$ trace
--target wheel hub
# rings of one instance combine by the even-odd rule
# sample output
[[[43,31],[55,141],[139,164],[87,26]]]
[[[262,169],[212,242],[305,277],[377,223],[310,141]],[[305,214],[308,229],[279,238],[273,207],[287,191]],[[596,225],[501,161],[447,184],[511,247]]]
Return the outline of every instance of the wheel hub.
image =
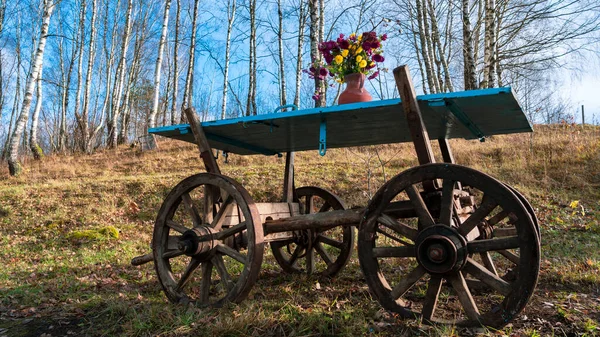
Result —
[[[417,254],[417,260],[428,272],[436,274],[443,274],[459,270],[464,266],[467,257],[466,240],[453,228],[443,225],[434,225],[423,230],[418,236],[416,240]]]
[[[216,247],[216,241],[211,239],[209,240],[200,240],[200,237],[215,234],[216,232],[214,229],[207,225],[202,225],[187,231],[183,233],[177,244],[178,249],[186,255],[191,256],[198,257],[204,255],[209,255]]]

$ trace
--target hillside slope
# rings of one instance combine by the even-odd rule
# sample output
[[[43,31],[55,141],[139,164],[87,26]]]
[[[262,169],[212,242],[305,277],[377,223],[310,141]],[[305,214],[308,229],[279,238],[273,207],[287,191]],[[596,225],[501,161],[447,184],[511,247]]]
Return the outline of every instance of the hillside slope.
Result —
[[[282,275],[279,268],[268,255],[260,279],[246,302],[219,310],[189,309],[168,304],[157,282],[152,264],[136,267],[128,265],[131,258],[149,251],[154,219],[166,194],[181,179],[203,170],[195,146],[173,141],[160,141],[158,150],[143,152],[127,147],[85,155],[45,157],[41,162],[26,161],[24,175],[11,179],[3,164],[0,179],[0,260],[5,262],[0,275],[0,336],[81,334],[96,335],[210,335],[219,334],[242,335],[357,335],[369,332],[380,335],[424,333],[430,335],[446,335],[461,332],[457,327],[418,327],[414,321],[399,321],[383,312],[376,301],[370,298],[356,257],[334,282],[321,286],[315,277]],[[600,128],[558,125],[537,127],[535,133],[491,137],[486,142],[451,140],[457,163],[477,169],[491,175],[521,191],[534,206],[542,227],[542,273],[537,293],[522,317],[505,330],[506,335],[517,331],[525,335],[574,332],[593,334],[600,333],[600,176]],[[314,185],[328,189],[342,197],[348,206],[364,206],[381,185],[394,175],[417,164],[411,143],[331,150],[322,158],[315,152],[298,153],[296,160],[296,186]],[[280,200],[285,158],[231,155],[227,163],[218,158],[223,173],[242,183],[257,202]]]

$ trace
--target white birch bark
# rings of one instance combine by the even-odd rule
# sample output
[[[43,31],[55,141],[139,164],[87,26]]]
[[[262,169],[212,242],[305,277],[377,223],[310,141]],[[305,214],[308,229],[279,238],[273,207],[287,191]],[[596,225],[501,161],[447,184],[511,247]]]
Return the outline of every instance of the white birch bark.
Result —
[[[162,61],[167,32],[168,26],[169,15],[171,0],[166,0],[164,12],[162,29],[159,43],[158,54],[155,66],[154,87],[154,94],[153,101],[152,110],[149,117],[148,125],[151,129],[156,126],[156,118],[158,110],[160,90],[161,70]]]
[[[128,2],[125,26],[125,31],[122,39],[121,54],[117,68],[115,86],[113,92],[113,103],[111,109],[111,119],[109,123],[108,146],[111,148],[116,148],[117,144],[118,136],[117,124],[120,113],[121,105],[121,98],[124,86],[126,58],[129,43],[131,28],[131,16],[133,4],[133,0],[129,0]]]
[[[280,105],[286,105],[287,103],[286,91],[285,68],[284,54],[283,45],[283,12],[281,2],[281,0],[277,0],[278,12],[278,45],[279,67],[280,89]]]
[[[38,125],[39,117],[42,105],[42,74],[43,68],[41,68],[37,77],[36,94],[36,103],[32,117],[31,125],[30,138],[30,148],[35,160],[40,160],[43,155],[43,151],[39,145],[38,138]]]
[[[225,58],[224,71],[223,90],[222,94],[221,115],[221,119],[224,119],[226,117],[227,107],[227,103],[229,68],[230,58],[231,38],[231,34],[233,26],[235,20],[236,8],[236,0],[228,0],[227,8],[228,24],[227,32],[226,37],[226,45]]]
[[[304,0],[300,0],[299,3],[298,28],[297,51],[296,76],[296,86],[295,91],[294,104],[298,107],[300,107],[300,91],[302,78],[303,58],[304,41],[306,20],[307,20],[306,13],[306,4]]]
[[[85,152],[89,152],[88,141],[91,135],[89,133],[89,111],[91,88],[91,83],[94,60],[95,57],[96,31],[97,0],[92,0],[92,14],[90,26],[90,34],[89,32],[90,39],[88,51],[88,59],[85,84],[84,89],[82,120],[82,125],[81,129],[82,135],[81,146],[81,150]]]
[[[186,80],[182,105],[181,110],[181,117],[180,121],[183,123],[186,119],[183,111],[189,107],[192,100],[192,89],[193,73],[195,66],[195,49],[196,31],[198,11],[199,4],[200,0],[194,0],[194,6],[192,22],[192,28],[189,52],[188,51],[189,58],[189,62],[187,72]]]
[[[21,172],[22,168],[18,160],[18,155],[19,145],[25,126],[27,122],[32,100],[33,93],[38,74],[43,65],[43,59],[50,21],[51,15],[56,5],[50,0],[42,0],[43,10],[42,22],[37,47],[30,74],[28,78],[20,114],[15,127],[10,144],[8,162],[9,171],[10,175],[15,176]]]
[[[176,1],[177,6],[176,15],[174,44],[173,59],[173,86],[171,106],[171,124],[173,125],[176,123],[177,109],[178,85],[179,83],[179,77],[178,69],[179,61],[178,57],[179,41],[180,17],[180,0]]]

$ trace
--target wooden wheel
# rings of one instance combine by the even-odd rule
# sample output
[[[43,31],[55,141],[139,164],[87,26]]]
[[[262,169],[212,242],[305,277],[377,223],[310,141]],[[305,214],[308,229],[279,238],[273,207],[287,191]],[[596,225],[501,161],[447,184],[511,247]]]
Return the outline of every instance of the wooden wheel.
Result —
[[[163,202],[155,224],[152,244],[155,266],[159,280],[169,300],[176,303],[194,303],[201,306],[220,306],[227,302],[240,302],[246,297],[259,275],[263,254],[263,230],[258,211],[247,191],[239,184],[225,176],[207,173],[203,173],[188,177],[175,186]]]
[[[383,307],[402,316],[419,318],[428,323],[447,323],[472,326],[482,325],[497,328],[504,326],[523,310],[536,286],[540,264],[540,244],[534,221],[520,199],[502,183],[478,171],[453,164],[429,164],[410,169],[393,178],[378,191],[367,208],[359,229],[358,251],[360,264],[371,291]],[[399,218],[394,209],[407,204],[412,205],[413,214]]]
[[[272,242],[271,246],[274,257],[283,270],[290,273],[299,273],[305,271],[309,274],[319,274],[325,277],[334,277],[348,262],[351,255],[354,241],[354,233],[351,226],[339,226],[325,230],[306,230],[294,232],[294,238],[288,241]],[[305,214],[345,209],[344,202],[332,193],[324,189],[316,187],[303,187],[295,190],[296,195],[300,202],[300,213]]]
[[[536,215],[532,205],[529,202],[522,194],[513,187],[507,184],[504,185],[507,187],[516,195],[530,215],[534,223],[536,231],[541,242],[541,234],[540,229],[539,222]]]

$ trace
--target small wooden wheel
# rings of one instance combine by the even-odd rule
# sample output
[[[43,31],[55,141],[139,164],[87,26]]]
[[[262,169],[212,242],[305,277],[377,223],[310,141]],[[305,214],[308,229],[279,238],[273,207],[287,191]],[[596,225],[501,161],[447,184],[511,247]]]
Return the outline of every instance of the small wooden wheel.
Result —
[[[220,306],[227,302],[241,302],[248,294],[259,275],[264,250],[263,239],[263,230],[258,211],[248,192],[239,184],[225,176],[207,173],[203,173],[188,177],[175,186],[163,202],[155,224],[152,244],[155,266],[159,280],[169,300],[176,303],[194,303],[200,306]]]
[[[534,223],[536,231],[541,242],[541,236],[539,222],[536,215],[532,205],[529,202],[522,194],[513,187],[507,184],[504,185],[507,187],[516,195],[530,215]]]
[[[294,232],[294,239],[271,243],[272,251],[275,258],[284,271],[291,273],[299,273],[305,271],[309,274],[319,274],[325,277],[333,277],[342,270],[350,258],[354,241],[354,232],[351,226],[341,226],[325,230],[307,230]],[[332,193],[324,189],[316,187],[303,187],[295,190],[296,195],[300,202],[300,213],[305,214],[345,209],[344,202]]]
[[[410,169],[396,176],[379,189],[367,208],[359,230],[358,252],[360,264],[371,291],[383,307],[402,316],[419,318],[428,323],[450,323],[455,325],[502,327],[520,313],[531,297],[536,285],[540,266],[540,243],[534,220],[518,196],[503,184],[476,170],[452,164],[429,164]],[[398,209],[410,209],[412,205],[412,212],[397,212]]]

